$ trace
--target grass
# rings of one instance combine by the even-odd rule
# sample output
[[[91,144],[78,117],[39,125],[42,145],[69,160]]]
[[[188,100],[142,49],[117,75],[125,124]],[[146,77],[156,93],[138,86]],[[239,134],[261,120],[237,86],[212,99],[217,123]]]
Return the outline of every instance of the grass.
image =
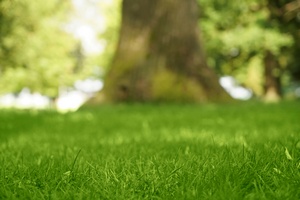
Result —
[[[290,102],[268,105],[253,102],[240,104],[216,105],[109,105],[82,109],[78,112],[61,115],[53,111],[36,112],[32,111],[0,110],[0,199],[138,199],[300,199],[300,102]]]

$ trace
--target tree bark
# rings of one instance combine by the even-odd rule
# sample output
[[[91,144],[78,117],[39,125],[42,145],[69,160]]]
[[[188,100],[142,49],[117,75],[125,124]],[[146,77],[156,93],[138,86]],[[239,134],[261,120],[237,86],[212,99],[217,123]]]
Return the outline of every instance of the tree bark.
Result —
[[[218,78],[211,68],[207,66],[204,53],[201,47],[202,43],[199,38],[198,16],[198,6],[196,0],[123,0],[122,15],[122,21],[119,42],[110,70],[106,76],[104,92],[106,97],[109,101],[179,101],[188,102],[224,101],[231,99],[221,87],[218,82]]]
[[[269,51],[267,51],[265,57],[264,61],[265,69],[265,76],[264,95],[264,100],[268,102],[276,102],[280,100],[281,98],[281,86],[280,71],[280,67],[278,62],[275,56]]]

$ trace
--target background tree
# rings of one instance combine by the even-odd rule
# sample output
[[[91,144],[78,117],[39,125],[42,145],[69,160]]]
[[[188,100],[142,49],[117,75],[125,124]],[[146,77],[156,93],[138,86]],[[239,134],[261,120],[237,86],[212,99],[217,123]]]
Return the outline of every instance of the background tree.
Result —
[[[289,80],[290,84],[296,83],[300,84],[300,60],[299,56],[300,48],[300,31],[299,33],[300,27],[300,6],[299,1],[295,0],[273,0],[275,1],[268,0],[268,7],[270,11],[270,14],[273,20],[277,23],[279,28],[280,28],[281,32],[287,32],[293,37],[293,42],[292,47],[286,50],[290,56],[287,65],[286,70],[289,74]]]
[[[70,85],[75,78],[73,69],[76,65],[76,58],[72,57],[71,53],[75,48],[76,44],[72,37],[63,31],[64,22],[69,6],[68,1],[63,2],[54,0],[33,2],[29,0],[2,0],[0,3],[0,22],[1,26],[0,33],[0,92],[13,91],[18,91],[25,87],[27,87],[34,91],[52,96],[56,96],[60,85]]]
[[[199,0],[199,3],[203,9],[201,16],[201,25],[206,43],[208,59],[210,65],[215,67],[221,74],[232,75],[238,79],[242,83],[246,86],[252,89],[257,96],[264,96],[265,99],[274,100],[280,98],[281,92],[281,78],[286,75],[287,67],[289,56],[288,50],[293,43],[293,39],[289,32],[280,30],[280,24],[272,15],[269,9],[267,1],[250,0],[248,1],[221,1],[215,0],[211,1],[205,0]]]
[[[118,39],[120,31],[121,15],[121,4],[122,0],[112,0],[110,4],[108,4],[104,2],[100,2],[99,9],[105,18],[106,23],[105,24],[106,27],[104,32],[100,34],[99,38],[105,41],[106,45],[105,50],[101,56],[96,56],[100,59],[98,59],[98,64],[103,67],[104,71],[107,71],[111,63],[118,43]]]
[[[112,64],[105,81],[105,93],[108,99],[114,101],[198,101],[221,100],[230,99],[218,83],[218,79],[214,72],[207,66],[206,59],[202,47],[202,43],[199,38],[198,17],[198,8],[196,0],[152,0],[154,1],[142,0],[138,1],[132,0],[123,0],[122,9],[122,22],[119,43]]]

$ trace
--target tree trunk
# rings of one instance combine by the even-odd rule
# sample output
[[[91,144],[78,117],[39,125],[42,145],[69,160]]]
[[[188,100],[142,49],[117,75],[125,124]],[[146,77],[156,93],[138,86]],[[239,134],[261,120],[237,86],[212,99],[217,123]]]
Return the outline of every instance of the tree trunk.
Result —
[[[196,0],[123,0],[121,29],[119,42],[113,62],[106,78],[104,91],[106,98],[110,101],[174,101],[193,102],[220,101],[228,100],[229,96],[226,93],[220,86],[216,74],[207,66],[206,61],[199,38],[198,17],[198,6]]]
[[[275,56],[269,51],[267,51],[265,57],[264,61],[265,69],[265,76],[264,95],[264,100],[268,102],[276,102],[280,100],[281,98],[281,88],[280,71],[280,67],[278,62]]]

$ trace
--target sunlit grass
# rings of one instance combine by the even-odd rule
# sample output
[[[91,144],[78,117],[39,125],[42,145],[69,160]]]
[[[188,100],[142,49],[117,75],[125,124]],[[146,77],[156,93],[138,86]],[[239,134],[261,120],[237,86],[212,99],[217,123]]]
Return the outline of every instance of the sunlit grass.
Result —
[[[62,115],[55,112],[17,111],[1,110],[0,115],[0,199],[300,199],[300,102],[287,102],[280,104],[267,105],[255,103],[224,105],[111,105],[81,109],[77,112]]]

